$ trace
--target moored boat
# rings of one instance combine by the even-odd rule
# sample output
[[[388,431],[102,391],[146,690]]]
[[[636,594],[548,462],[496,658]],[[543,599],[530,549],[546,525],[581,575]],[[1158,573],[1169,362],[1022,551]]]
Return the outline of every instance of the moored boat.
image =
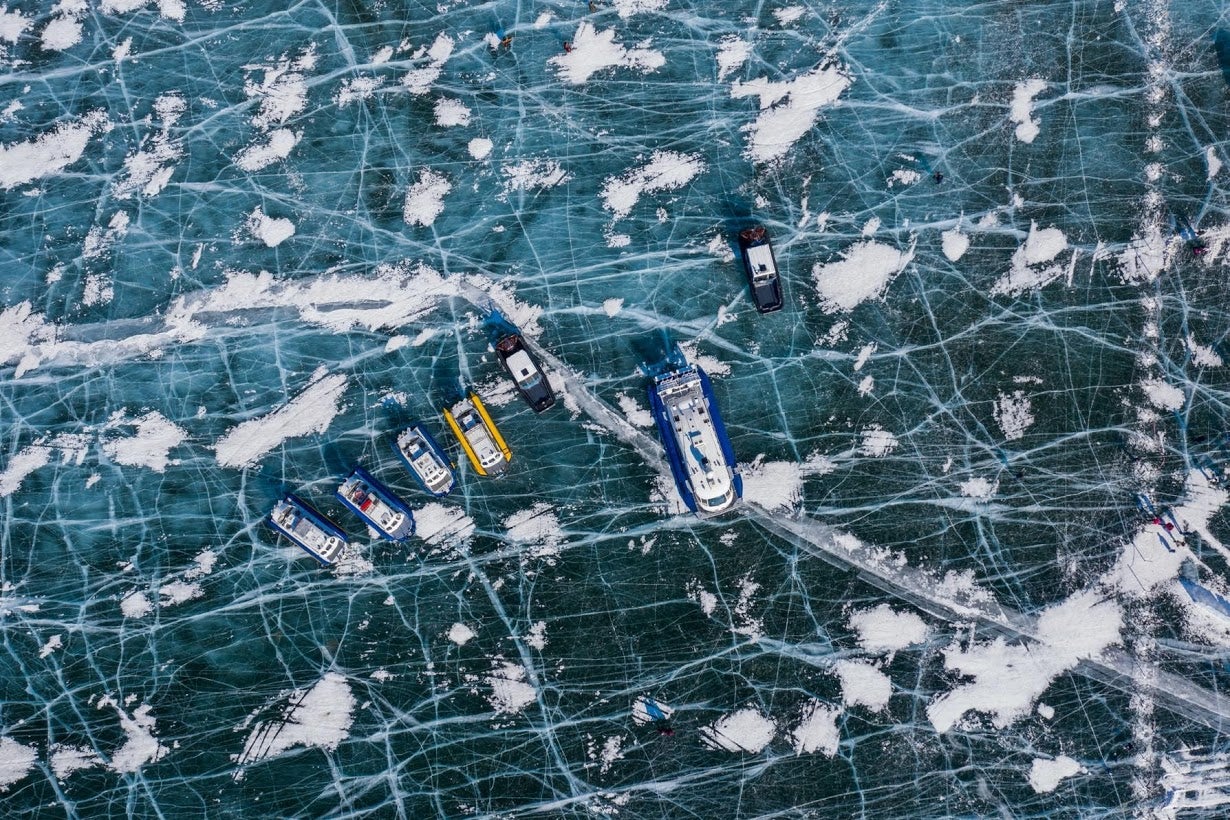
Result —
[[[679,493],[689,509],[702,515],[715,515],[731,509],[742,495],[742,480],[737,471],[737,463],[707,376],[701,368],[693,365],[656,377],[649,388],[650,406],[665,447]]]
[[[537,361],[526,346],[520,334],[512,333],[501,338],[495,345],[495,351],[502,364],[513,379],[519,393],[525,402],[537,413],[541,413],[553,406],[556,402],[556,398],[547,378]]]
[[[294,494],[289,494],[276,503],[268,520],[269,526],[286,537],[326,567],[333,564],[348,543],[344,532],[339,526]]]
[[[397,452],[419,484],[429,493],[437,497],[446,496],[455,486],[455,478],[450,462],[441,447],[424,425],[418,424],[403,431],[398,435],[395,444]]]
[[[757,311],[765,313],[781,310],[783,304],[782,290],[778,268],[767,229],[763,226],[756,226],[739,231],[738,240],[745,272]]]
[[[362,468],[356,467],[343,483],[337,488],[336,494],[340,501],[386,539],[393,541],[403,541],[413,534],[415,527],[413,514],[409,506]]]
[[[477,472],[482,476],[497,475],[504,471],[512,456],[511,452],[477,394],[470,392],[467,399],[463,399],[443,411],[445,419]]]

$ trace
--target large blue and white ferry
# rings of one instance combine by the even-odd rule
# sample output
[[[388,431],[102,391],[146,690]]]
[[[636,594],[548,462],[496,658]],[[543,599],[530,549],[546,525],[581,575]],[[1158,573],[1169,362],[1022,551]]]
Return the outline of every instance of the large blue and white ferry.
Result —
[[[708,377],[700,367],[692,365],[676,371],[657,376],[649,387],[649,400],[680,495],[689,509],[701,515],[715,515],[731,509],[742,495],[742,479],[738,474],[735,456],[717,406]]]
[[[415,527],[413,514],[408,505],[361,467],[356,467],[337,489],[336,494],[340,501],[386,539],[398,542],[406,540],[413,534]]]
[[[410,427],[399,434],[395,443],[398,454],[424,490],[436,497],[444,497],[454,488],[455,478],[450,462],[440,445],[423,425],[419,424]]]
[[[276,503],[268,520],[269,526],[286,537],[326,567],[333,564],[348,543],[344,532],[341,528],[294,494],[289,494]]]

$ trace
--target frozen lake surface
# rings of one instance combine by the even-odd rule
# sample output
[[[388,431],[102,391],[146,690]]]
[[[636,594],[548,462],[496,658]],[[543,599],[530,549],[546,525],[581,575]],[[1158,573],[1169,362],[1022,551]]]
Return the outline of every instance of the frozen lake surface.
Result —
[[[1227,154],[1230,21],[1219,2],[1175,1],[749,3],[672,0],[327,4],[193,0],[18,0],[0,8],[0,504],[0,620],[0,792],[7,814],[54,817],[1221,817],[1230,812],[1230,699],[1230,441]],[[668,337],[709,373],[744,476],[744,504],[715,519],[685,513],[652,424],[641,367]],[[418,531],[407,547],[376,538],[332,494],[357,463],[413,505]],[[353,545],[336,567],[322,568],[263,523],[274,501],[293,491],[346,528]],[[480,478],[448,436],[440,411],[474,388],[514,452],[504,476]],[[561,399],[535,416],[500,369],[483,318],[495,307],[523,330]],[[457,489],[441,500],[422,492],[393,453],[395,433],[416,418],[433,430],[459,467]],[[784,284],[785,308],[758,315],[734,251],[738,228],[768,225]]]

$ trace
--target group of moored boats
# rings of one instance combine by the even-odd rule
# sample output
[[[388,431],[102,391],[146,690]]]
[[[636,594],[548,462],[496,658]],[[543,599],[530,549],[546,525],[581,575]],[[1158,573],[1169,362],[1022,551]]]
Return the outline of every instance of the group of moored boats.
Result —
[[[688,509],[704,517],[727,512],[742,496],[742,478],[707,375],[698,365],[682,365],[654,376],[648,389],[650,406],[680,495]],[[341,503],[383,538],[401,543],[415,533],[415,521],[410,506],[363,468],[357,466],[334,492]],[[513,454],[478,395],[472,391],[441,413],[475,471],[482,476],[498,476],[506,470]],[[275,503],[268,524],[326,566],[335,563],[349,543],[344,529],[292,492]],[[438,498],[448,495],[457,483],[453,465],[430,431],[420,422],[400,432],[394,440],[396,452],[424,491]],[[780,309],[783,303],[780,279],[767,231],[759,226],[739,231],[738,238],[743,264],[757,309],[763,314]],[[518,333],[508,333],[495,343],[496,354],[524,401],[538,414],[555,405],[556,397],[543,370]]]
[[[356,467],[334,492],[339,501],[381,537],[394,542],[405,542],[416,530],[411,506],[362,467]],[[513,454],[479,396],[473,392],[442,411],[445,420],[476,472],[483,476],[497,476],[505,470]],[[276,502],[268,521],[269,525],[324,565],[333,565],[350,543],[343,528],[293,492]],[[423,490],[435,497],[448,496],[457,482],[452,462],[424,424],[417,423],[401,431],[394,439],[395,451]],[[519,392],[535,412],[542,412],[555,404],[555,396],[540,366],[526,348],[519,334],[508,334],[496,344],[497,354],[516,384]]]

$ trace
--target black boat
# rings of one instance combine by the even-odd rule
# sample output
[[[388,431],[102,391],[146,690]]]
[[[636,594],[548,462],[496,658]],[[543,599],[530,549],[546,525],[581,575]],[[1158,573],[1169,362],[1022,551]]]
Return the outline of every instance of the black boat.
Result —
[[[527,404],[537,413],[541,413],[553,406],[556,400],[554,393],[541,367],[526,347],[520,335],[510,334],[500,339],[495,346],[496,354],[513,379],[520,394]]]
[[[757,226],[739,231],[738,240],[742,259],[754,302],[759,312],[767,313],[779,310],[783,305],[782,289],[778,270],[767,229],[763,226]]]

